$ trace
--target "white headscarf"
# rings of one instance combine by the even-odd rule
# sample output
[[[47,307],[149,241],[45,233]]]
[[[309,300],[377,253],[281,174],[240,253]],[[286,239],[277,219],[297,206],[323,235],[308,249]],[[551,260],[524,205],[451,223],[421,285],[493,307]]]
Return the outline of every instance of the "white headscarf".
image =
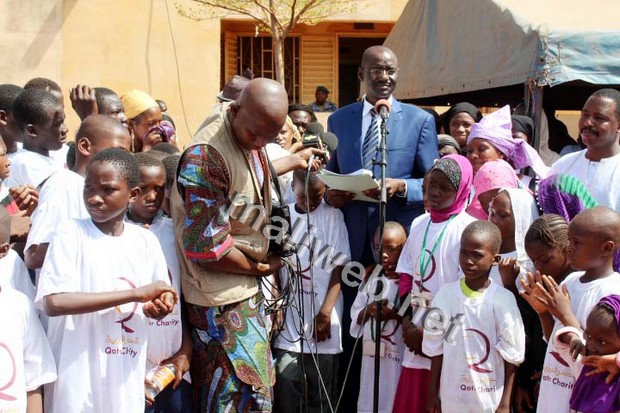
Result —
[[[535,268],[525,250],[524,243],[525,236],[532,222],[540,216],[534,198],[528,190],[517,188],[504,188],[498,193],[507,192],[511,202],[515,225],[515,244],[517,255],[517,260],[520,266],[520,276],[525,280],[528,272],[535,273]],[[523,290],[517,277],[516,285],[519,290]]]

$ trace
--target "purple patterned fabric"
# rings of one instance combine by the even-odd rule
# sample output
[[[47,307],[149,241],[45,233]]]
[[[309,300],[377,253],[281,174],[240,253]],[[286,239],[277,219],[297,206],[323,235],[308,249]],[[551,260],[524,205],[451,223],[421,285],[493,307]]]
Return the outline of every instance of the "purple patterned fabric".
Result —
[[[538,204],[543,213],[548,214],[556,214],[562,216],[567,222],[571,222],[576,215],[587,209],[599,206],[586,187],[579,179],[573,176],[565,174],[557,174],[549,177],[540,181],[538,186],[537,197]],[[620,249],[615,254],[613,261],[613,267],[615,271],[620,271]]]
[[[578,179],[573,176],[564,174],[559,174],[544,179],[539,182],[537,197],[539,205],[544,213],[551,213],[560,215],[569,223],[578,214],[583,211],[598,205],[584,184]]]

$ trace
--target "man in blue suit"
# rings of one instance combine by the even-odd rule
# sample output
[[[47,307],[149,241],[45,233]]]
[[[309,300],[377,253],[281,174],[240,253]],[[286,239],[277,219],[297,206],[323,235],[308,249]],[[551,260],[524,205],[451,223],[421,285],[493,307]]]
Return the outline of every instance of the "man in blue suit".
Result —
[[[390,115],[387,121],[387,163],[385,184],[388,198],[386,214],[387,221],[397,221],[408,230],[414,218],[423,213],[422,183],[425,172],[433,166],[434,160],[439,158],[435,122],[431,115],[415,106],[399,102],[392,96],[398,76],[398,64],[396,56],[390,49],[382,46],[372,46],[364,52],[358,73],[359,79],[365,84],[366,95],[363,101],[351,104],[336,111],[328,118],[328,130],[336,134],[340,141],[326,168],[336,173],[349,174],[365,167],[372,169],[375,179],[380,177],[379,165],[371,165],[370,158],[380,159],[376,144],[369,145],[374,115],[379,127],[382,119],[371,112],[378,100],[385,99],[391,103]],[[325,200],[331,205],[342,209],[349,236],[352,259],[366,266],[373,262],[371,246],[375,232],[379,225],[379,212],[378,203],[355,201],[350,193],[328,189]],[[355,341],[348,333],[351,321],[350,317],[343,317],[342,323],[343,337],[343,351],[340,366],[348,366],[350,356],[353,360],[343,395],[342,406],[357,406],[361,360],[361,344],[353,354]],[[345,315],[349,310],[357,294],[357,289],[342,283]],[[340,370],[340,386],[344,384],[346,368]],[[379,200],[379,191],[370,191],[366,194]]]
[[[339,145],[326,168],[337,173],[348,174],[363,168],[363,148],[364,140],[372,121],[371,110],[379,99],[386,99],[392,104],[388,121],[386,185],[388,200],[386,214],[387,221],[397,221],[408,230],[414,218],[423,213],[422,179],[425,173],[439,157],[435,124],[433,117],[425,111],[413,105],[398,102],[392,95],[398,78],[398,64],[396,56],[390,49],[382,46],[372,46],[364,52],[358,74],[366,89],[365,100],[342,107],[328,118],[328,129],[338,137]],[[349,234],[352,259],[366,265],[372,261],[371,246],[374,234],[379,224],[379,211],[378,204],[356,201],[346,192],[329,190],[326,199],[331,206],[342,208]],[[379,178],[379,166],[375,164],[372,168],[375,178]],[[378,199],[380,191],[374,191],[371,195]],[[375,158],[379,161],[379,152],[375,151]]]

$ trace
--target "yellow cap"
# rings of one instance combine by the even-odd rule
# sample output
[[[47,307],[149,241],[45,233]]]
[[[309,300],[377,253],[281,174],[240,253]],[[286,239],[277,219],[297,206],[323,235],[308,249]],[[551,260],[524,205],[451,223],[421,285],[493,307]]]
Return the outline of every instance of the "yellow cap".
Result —
[[[124,112],[128,119],[133,119],[147,110],[153,107],[158,107],[157,102],[148,94],[139,90],[134,89],[127,92],[121,96],[121,101],[123,105]]]

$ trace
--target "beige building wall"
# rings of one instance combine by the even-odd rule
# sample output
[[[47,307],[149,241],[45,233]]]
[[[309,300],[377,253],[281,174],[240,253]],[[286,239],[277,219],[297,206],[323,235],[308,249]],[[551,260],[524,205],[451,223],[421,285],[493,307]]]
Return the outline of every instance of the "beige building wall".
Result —
[[[69,90],[78,83],[111,88],[120,94],[132,88],[139,88],[168,103],[169,113],[175,121],[181,143],[187,142],[209,110],[219,89],[220,59],[220,24],[217,19],[197,22],[178,15],[173,0],[0,0],[0,32],[6,42],[0,68],[0,82],[23,85],[28,79],[39,76],[48,77],[58,82],[64,90],[68,125],[72,137],[80,121],[70,107]]]
[[[61,76],[62,54],[62,39],[60,33],[60,29],[62,25],[62,15],[63,3],[58,1],[22,0],[0,0],[0,32],[3,40],[2,55],[0,62],[0,82],[22,85],[29,79],[36,76],[43,76],[58,80]]]
[[[78,83],[93,86],[106,86],[121,94],[131,88],[141,89],[168,103],[169,113],[176,121],[180,143],[187,142],[210,108],[220,87],[221,29],[219,20],[194,21],[179,15],[175,7],[175,0],[0,0],[0,33],[3,39],[3,55],[0,61],[0,83],[12,83],[22,85],[32,77],[48,77],[59,83],[64,91],[68,125],[72,139],[80,121],[70,107],[69,90]],[[325,84],[333,90],[337,90],[337,35],[334,25],[323,23],[317,33],[316,26],[299,27],[300,32],[308,34],[302,52],[302,101],[312,101],[316,84]],[[358,11],[349,15],[334,16],[327,21],[338,22],[382,21],[395,23],[408,0],[359,1]],[[228,56],[227,70],[234,65],[234,57]],[[229,35],[231,46],[237,42]],[[320,61],[312,63],[312,57],[318,57]]]

